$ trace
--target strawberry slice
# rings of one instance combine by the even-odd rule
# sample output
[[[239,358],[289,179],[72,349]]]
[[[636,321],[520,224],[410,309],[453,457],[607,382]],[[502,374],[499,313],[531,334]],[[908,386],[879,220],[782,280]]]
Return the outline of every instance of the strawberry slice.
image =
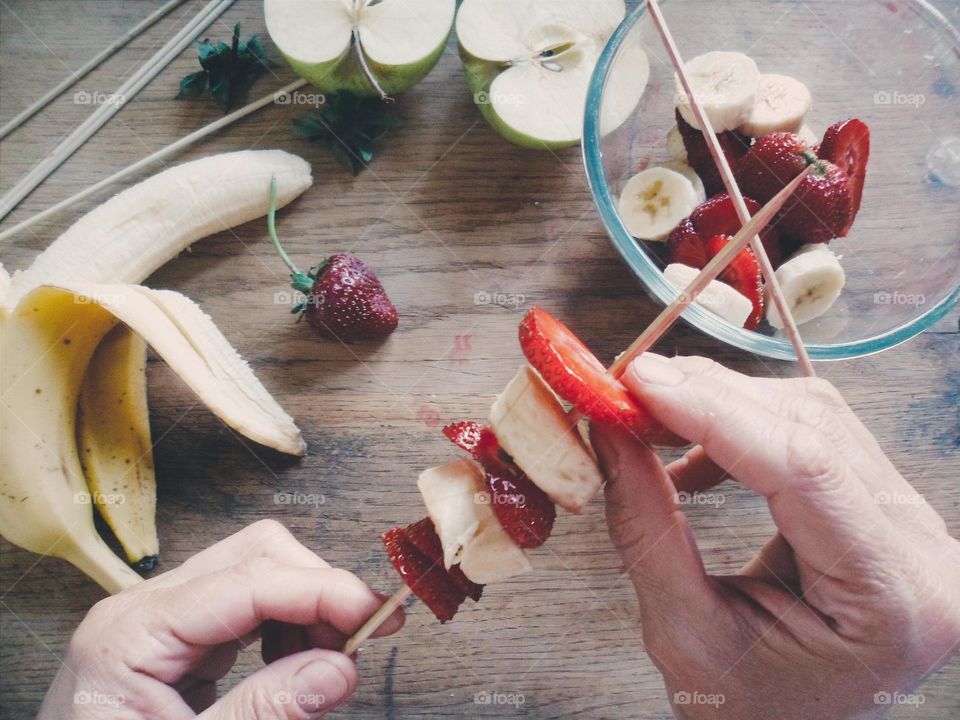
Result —
[[[484,468],[492,508],[500,523],[513,540],[522,548],[530,549],[541,546],[551,533],[556,516],[556,507],[543,491],[536,485],[517,467],[503,450],[492,429],[471,421],[464,421],[444,426],[443,433],[454,443],[471,454]]]
[[[638,405],[622,384],[608,373],[602,364],[568,328],[542,308],[534,307],[529,310],[520,324],[519,333],[520,344],[528,361],[559,396],[576,407],[578,411],[595,422],[613,426],[625,427],[640,438],[651,439],[662,429],[645,409]]]
[[[729,285],[749,299],[753,305],[753,311],[743,326],[748,329],[756,329],[759,325],[764,313],[764,285],[759,264],[751,249],[745,247],[727,266],[718,279]],[[711,258],[717,255],[730,240],[728,235],[716,235],[708,241],[707,250]]]
[[[710,238],[720,235],[734,236],[742,226],[732,198],[726,193],[721,193],[699,205],[690,216],[691,224],[706,245]],[[774,268],[778,266],[782,260],[779,233],[769,224],[760,234],[761,241]],[[762,208],[758,202],[749,197],[744,197],[745,205],[752,216]],[[702,265],[690,265],[701,269],[715,253],[706,253],[706,257]],[[671,260],[675,262],[683,262],[679,260]]]
[[[839,122],[828,128],[820,145],[818,154],[820,158],[831,162],[847,174],[852,202],[852,216],[849,224],[838,235],[845,236],[852,225],[853,219],[860,208],[870,150],[870,131],[868,125],[856,118]]]
[[[392,564],[404,581],[411,589],[430,609],[441,623],[451,620],[466,597],[466,593],[451,580],[444,568],[442,562],[435,562],[421,552],[407,536],[406,528],[396,527],[382,534],[382,541]]]
[[[441,542],[430,517],[426,517],[408,526],[404,530],[407,539],[425,556],[433,563],[443,566],[443,551]],[[476,584],[469,580],[460,568],[459,563],[452,566],[447,570],[447,574],[451,581],[463,592],[475,602],[479,601],[482,595],[483,585]]]

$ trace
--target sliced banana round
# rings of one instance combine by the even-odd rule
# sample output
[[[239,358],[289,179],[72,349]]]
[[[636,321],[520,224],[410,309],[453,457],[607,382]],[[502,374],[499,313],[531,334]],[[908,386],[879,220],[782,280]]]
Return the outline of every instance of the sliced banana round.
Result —
[[[760,76],[757,100],[748,119],[739,130],[747,136],[758,137],[775,132],[798,132],[812,106],[812,96],[807,86],[793,77],[777,74],[764,74]]]
[[[624,187],[619,200],[620,215],[628,231],[637,239],[652,241],[664,241],[673,229],[699,205],[699,195],[691,180],[682,173],[664,167],[656,166],[644,170],[631,178]]]
[[[715,279],[700,292],[695,301],[699,305],[740,327],[744,325],[753,310],[751,301],[732,287]],[[678,263],[667,265],[664,271],[665,279],[678,290],[682,291],[696,278],[700,271],[692,267]]]
[[[675,160],[686,163],[688,159],[687,151],[678,127],[679,126],[675,125],[668,131],[666,138],[666,146],[671,156]]]
[[[714,130],[718,132],[737,129],[749,120],[757,100],[761,75],[755,62],[741,52],[714,51],[693,58],[685,63],[685,69],[694,93],[699,100]],[[693,127],[699,129],[692,107],[678,76],[675,75],[677,107],[685,121]]]
[[[845,274],[836,255],[825,244],[809,244],[803,246],[777,269],[776,275],[792,314],[797,324],[805,323],[826,313],[838,298],[845,284]],[[767,321],[774,327],[782,329],[784,324],[774,302],[768,297],[767,308]]]
[[[674,171],[683,175],[689,180],[693,186],[698,198],[698,204],[704,202],[707,198],[705,187],[702,180],[695,170],[684,161],[679,160],[662,163],[658,166]]]

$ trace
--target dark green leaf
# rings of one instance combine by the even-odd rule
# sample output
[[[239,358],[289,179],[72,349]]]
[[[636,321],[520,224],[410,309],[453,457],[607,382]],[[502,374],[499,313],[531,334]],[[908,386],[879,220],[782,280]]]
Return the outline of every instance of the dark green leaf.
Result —
[[[183,77],[180,82],[180,90],[176,98],[179,99],[190,99],[198,97],[206,90],[207,84],[207,73],[204,71],[199,71]]]

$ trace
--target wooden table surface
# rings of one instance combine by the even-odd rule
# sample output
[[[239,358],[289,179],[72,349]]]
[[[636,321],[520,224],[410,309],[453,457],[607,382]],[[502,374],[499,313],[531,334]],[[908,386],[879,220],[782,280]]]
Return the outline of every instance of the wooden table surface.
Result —
[[[177,161],[240,148],[282,148],[310,159],[316,185],[280,216],[281,232],[291,255],[305,266],[334,251],[354,251],[376,269],[401,312],[400,330],[377,348],[317,341],[273,299],[287,278],[260,221],[208,238],[155,274],[147,284],[180,291],[199,301],[303,430],[310,452],[299,462],[243,441],[205,410],[161,361],[150,359],[149,383],[158,475],[162,568],[173,568],[200,549],[263,517],[276,517],[325,558],[389,592],[398,584],[379,543],[380,531],[424,515],[415,480],[420,470],[456,455],[438,431],[443,421],[485,417],[491,399],[522,362],[515,331],[523,309],[539,303],[561,315],[602,358],[610,358],[638,334],[658,310],[615,254],[592,206],[578,151],[521,152],[492,133],[475,110],[452,43],[431,76],[397,104],[406,125],[383,144],[370,170],[353,179],[329,154],[294,137],[289,123],[307,108],[273,105],[177,157]],[[507,717],[669,718],[661,677],[642,651],[636,602],[609,544],[600,502],[594,502],[581,517],[561,516],[548,548],[534,553],[535,572],[493,588],[444,627],[419,603],[412,606],[407,628],[395,638],[370,643],[360,655],[363,685],[339,716],[356,718]],[[902,470],[960,536],[958,315],[955,311],[935,328],[896,350],[857,361],[818,365],[820,373],[837,384]],[[65,562],[35,556],[3,542],[0,569],[0,717],[32,718],[58,666],[71,632],[102,592]],[[4,0],[0,4],[0,121],[4,121],[159,4],[159,0]],[[195,69],[195,51],[187,50],[20,207],[13,217],[22,219],[221,115],[211,102],[174,102],[179,78]],[[5,191],[92,108],[73,102],[73,90],[111,91],[201,5],[193,0],[156,25],[2,144],[0,191]],[[694,508],[691,513],[709,572],[734,572],[760,547],[773,528],[763,501],[731,485],[722,508]],[[795,364],[769,361],[723,346],[686,326],[678,326],[659,345],[664,353],[705,354],[751,375],[796,376]],[[923,684],[924,706],[897,708],[891,718],[960,718],[960,661],[956,660]],[[106,193],[3,244],[0,255],[8,270],[24,266],[79,215],[110,195]],[[241,0],[213,26],[210,36],[226,39],[235,21],[266,38],[259,1]],[[257,83],[253,98],[294,78],[282,64]],[[312,506],[275,504],[277,492],[316,493],[325,501]],[[516,294],[517,309],[475,303],[475,293]],[[476,705],[475,693],[514,693],[518,705]],[[259,666],[257,647],[245,652],[229,683]]]

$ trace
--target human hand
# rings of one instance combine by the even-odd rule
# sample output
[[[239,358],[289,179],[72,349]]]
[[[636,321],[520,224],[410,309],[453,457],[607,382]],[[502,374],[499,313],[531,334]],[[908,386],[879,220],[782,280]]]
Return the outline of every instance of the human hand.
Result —
[[[645,646],[663,676],[677,718],[733,718],[737,720],[878,717],[896,693],[908,694],[925,675],[944,665],[960,644],[960,544],[948,534],[944,521],[893,467],[872,436],[829,382],[816,379],[752,379],[703,358],[665,358],[648,353],[630,366],[622,381],[666,428],[699,445],[666,469],[651,450],[625,434],[594,427],[590,433],[606,476],[607,513],[611,536],[639,596]],[[730,477],[765,497],[779,531],[737,575],[707,576],[689,523],[678,503],[677,491],[700,492]]]
[[[254,524],[194,556],[178,568],[95,604],[71,639],[65,660],[40,710],[39,720],[162,718],[166,720],[193,718],[198,711],[202,720],[304,720],[322,716],[352,694],[359,679],[352,659],[336,651],[384,601],[353,574],[334,568],[298,542],[279,522],[266,520]],[[217,701],[216,683],[234,666],[239,649],[261,636],[265,667],[244,680]],[[402,628],[404,617],[400,609],[377,631],[376,636],[390,635]]]

